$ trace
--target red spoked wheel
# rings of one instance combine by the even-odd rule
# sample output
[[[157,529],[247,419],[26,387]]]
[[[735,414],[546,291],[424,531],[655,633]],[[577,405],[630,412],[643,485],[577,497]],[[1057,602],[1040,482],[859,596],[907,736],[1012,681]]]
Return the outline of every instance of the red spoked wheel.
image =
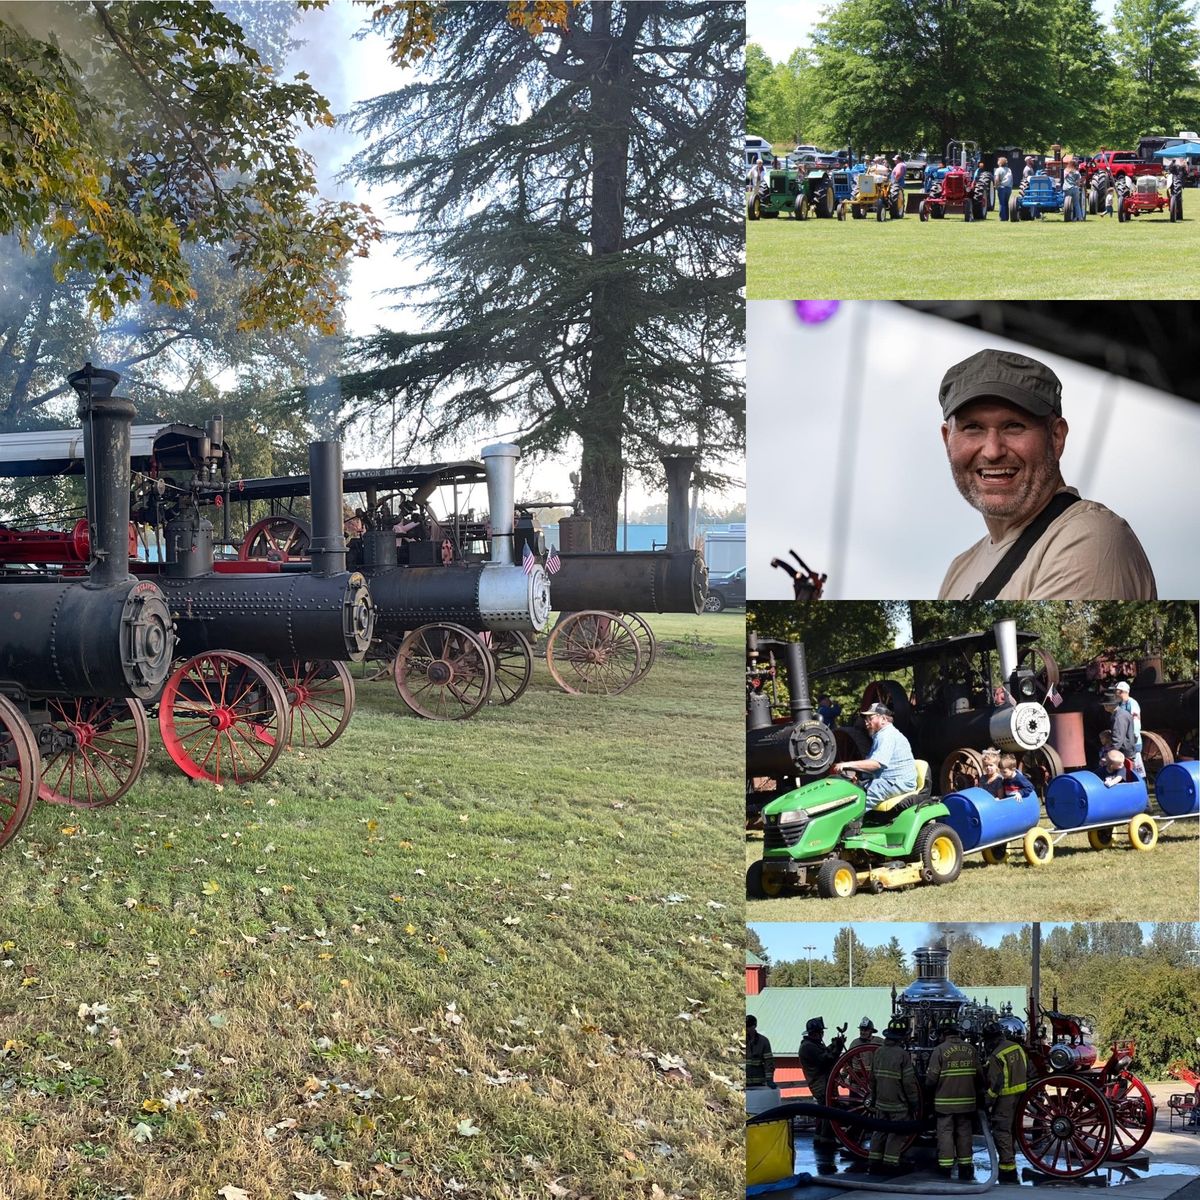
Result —
[[[259,560],[286,562],[307,559],[312,532],[306,522],[285,514],[280,514],[261,519],[249,528],[239,548],[238,557],[240,561]]]
[[[546,647],[546,662],[552,676],[562,689],[571,695],[592,694],[616,695],[630,687],[639,677],[642,656],[638,640],[630,626],[621,618],[608,611],[586,610],[564,617],[550,635]]]
[[[1113,1115],[1114,1128],[1112,1149],[1107,1157],[1113,1161],[1123,1161],[1133,1156],[1145,1145],[1154,1129],[1155,1119],[1155,1108],[1150,1092],[1140,1079],[1127,1070],[1123,1070],[1116,1076],[1104,1081],[1103,1090]]]
[[[870,1089],[870,1059],[878,1047],[874,1045],[865,1045],[852,1048],[841,1056],[831,1071],[824,1100],[828,1106],[840,1108],[855,1114],[867,1114]],[[871,1132],[859,1124],[844,1124],[831,1118],[831,1126],[836,1137],[849,1151],[862,1158],[868,1157]],[[914,1131],[904,1142],[902,1150],[906,1150],[918,1136]],[[923,1114],[920,1105],[916,1114],[918,1120]]]
[[[1022,770],[1033,784],[1037,795],[1044,800],[1046,790],[1053,779],[1064,773],[1064,764],[1056,749],[1047,743],[1036,750],[1024,751],[1021,757]]]
[[[149,742],[149,726],[144,706],[136,699],[78,699],[50,701],[49,708],[50,721],[60,739],[64,735],[74,743],[68,748],[53,752],[44,759],[39,797],[42,801],[84,809],[97,808],[114,802],[126,793],[140,775],[145,763]]]
[[[401,645],[393,666],[395,684],[402,700],[417,715],[438,720],[465,719],[475,714],[488,699],[494,680],[491,655],[478,636],[464,627],[449,623],[431,623],[409,633]]]
[[[961,789],[976,786],[983,774],[983,766],[981,753],[970,747],[961,747],[952,751],[942,763],[939,774],[941,794],[945,795]]]
[[[1016,1119],[1022,1153],[1033,1167],[1044,1174],[1064,1178],[1083,1176],[1098,1168],[1109,1155],[1113,1146],[1113,1117],[1103,1092],[1097,1084],[1081,1076],[1053,1075],[1036,1080],[1025,1092],[1018,1107]]]
[[[641,651],[641,660],[635,683],[646,677],[657,659],[657,640],[647,620],[640,613],[622,612],[618,615],[629,625],[638,641]]]
[[[353,677],[344,663],[325,660],[321,661],[292,660],[274,664],[274,670],[282,685],[290,708],[290,745],[305,748],[324,748],[336,741],[346,729],[354,710],[356,695]]]
[[[176,764],[188,777],[216,783],[247,783],[262,777],[279,756],[289,736],[289,705],[282,687],[266,666],[247,656],[229,651],[214,651],[193,656],[170,676],[159,703],[158,722],[165,749]]]
[[[0,848],[17,834],[29,813],[40,786],[40,760],[35,739],[26,719],[11,701],[0,694]]]
[[[532,647],[528,638],[522,633],[515,631],[502,631],[481,635],[492,656],[494,679],[491,700],[500,705],[510,705],[524,693],[531,679],[533,667]]]

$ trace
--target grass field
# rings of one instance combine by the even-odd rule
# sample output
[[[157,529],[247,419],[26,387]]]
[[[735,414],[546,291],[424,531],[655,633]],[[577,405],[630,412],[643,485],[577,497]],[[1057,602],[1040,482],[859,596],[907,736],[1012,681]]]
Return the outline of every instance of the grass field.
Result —
[[[1112,848],[1100,851],[1090,849],[1086,834],[1070,835],[1056,845],[1052,862],[1034,867],[1026,864],[1019,847],[1011,848],[1005,864],[986,866],[978,854],[966,856],[959,880],[941,887],[917,886],[875,895],[860,893],[848,899],[824,900],[812,894],[748,902],[748,920],[869,921],[916,920],[930,922],[1057,920],[1151,921],[1193,919],[1195,914],[1200,853],[1196,820],[1182,821],[1160,831],[1158,846],[1147,852],[1134,851],[1120,831]],[[747,833],[747,866],[762,856],[762,834]]]
[[[897,221],[774,218],[747,223],[747,297],[753,299],[835,298],[918,299],[1180,299],[1200,297],[1200,192],[1188,190],[1184,196],[1185,221],[1171,225],[1166,216],[1139,216],[1124,224],[1105,218],[1067,224],[1053,214],[1040,221],[1001,223],[993,212],[985,221],[968,224],[956,216],[922,223],[914,214]]]
[[[158,748],[135,790],[111,809],[82,813],[40,805],[0,858],[0,1196],[3,1200],[348,1197],[722,1198],[741,1193],[741,1115],[743,890],[737,836],[742,756],[743,616],[653,617],[661,658],[645,681],[620,698],[566,697],[539,662],[527,696],[461,723],[433,723],[407,716],[390,684],[363,684],[348,733],[328,751],[285,754],[268,779],[241,790],[188,784]]]

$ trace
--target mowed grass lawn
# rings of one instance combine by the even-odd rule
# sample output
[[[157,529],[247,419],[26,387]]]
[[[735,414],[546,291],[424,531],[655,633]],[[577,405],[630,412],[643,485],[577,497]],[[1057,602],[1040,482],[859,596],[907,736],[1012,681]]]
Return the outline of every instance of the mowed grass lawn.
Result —
[[[743,1177],[741,1083],[744,916],[740,847],[744,623],[741,614],[650,617],[662,641],[659,661],[645,681],[621,697],[570,697],[557,690],[539,659],[530,691],[512,707],[490,707],[468,722],[434,723],[407,715],[390,683],[360,684],[358,707],[347,734],[327,751],[287,753],[264,782],[221,792],[183,780],[156,742],[144,777],[116,807],[85,813],[39,805],[0,861],[0,1197],[81,1200],[212,1198],[350,1197],[723,1198],[740,1192]]]
[[[922,223],[913,213],[898,221],[774,218],[747,223],[747,294],[750,299],[836,298],[841,299],[1079,299],[1194,298],[1200,295],[1200,192],[1190,188],[1184,195],[1185,221],[1171,224],[1166,215],[1142,215],[1120,225],[1113,217],[1066,224],[1059,215],[1013,224],[999,221],[993,211],[985,221],[966,224],[959,215]]]
[[[821,899],[814,893],[748,903],[748,920],[869,921],[917,920],[931,922],[1055,920],[1155,921],[1196,919],[1200,877],[1200,845],[1197,821],[1191,818],[1160,829],[1158,845],[1150,851],[1135,851],[1120,826],[1113,846],[1106,850],[1091,850],[1086,834],[1070,834],[1056,845],[1052,862],[1036,866],[1027,865],[1019,845],[1011,846],[1005,863],[988,867],[978,853],[965,856],[962,873],[954,883],[941,886],[915,886],[876,895],[861,892],[848,899]],[[747,866],[762,855],[762,833],[747,833]]]

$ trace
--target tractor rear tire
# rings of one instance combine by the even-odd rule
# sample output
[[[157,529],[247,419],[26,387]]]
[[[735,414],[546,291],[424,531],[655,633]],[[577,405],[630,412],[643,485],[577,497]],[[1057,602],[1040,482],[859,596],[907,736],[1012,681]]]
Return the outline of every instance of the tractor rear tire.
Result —
[[[845,898],[851,898],[858,890],[857,873],[852,865],[840,858],[832,858],[823,863],[818,873],[817,884],[818,893],[822,899]]]
[[[1015,194],[1009,197],[1009,217],[1010,223],[1018,221],[1021,215],[1021,206],[1019,196]]]
[[[954,882],[961,872],[963,861],[963,850],[958,834],[949,826],[939,822],[934,822],[925,828],[918,837],[915,848],[930,883],[938,886]]]

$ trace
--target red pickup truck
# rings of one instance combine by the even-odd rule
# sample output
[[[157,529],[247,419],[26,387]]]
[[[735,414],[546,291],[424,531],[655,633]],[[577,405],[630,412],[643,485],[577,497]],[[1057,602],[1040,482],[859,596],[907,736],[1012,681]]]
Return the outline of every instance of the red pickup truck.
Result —
[[[1142,175],[1159,175],[1163,173],[1162,161],[1144,160],[1132,152],[1102,150],[1081,165],[1085,180],[1089,182],[1094,174],[1101,169],[1107,169],[1113,176],[1126,175],[1132,179]]]

